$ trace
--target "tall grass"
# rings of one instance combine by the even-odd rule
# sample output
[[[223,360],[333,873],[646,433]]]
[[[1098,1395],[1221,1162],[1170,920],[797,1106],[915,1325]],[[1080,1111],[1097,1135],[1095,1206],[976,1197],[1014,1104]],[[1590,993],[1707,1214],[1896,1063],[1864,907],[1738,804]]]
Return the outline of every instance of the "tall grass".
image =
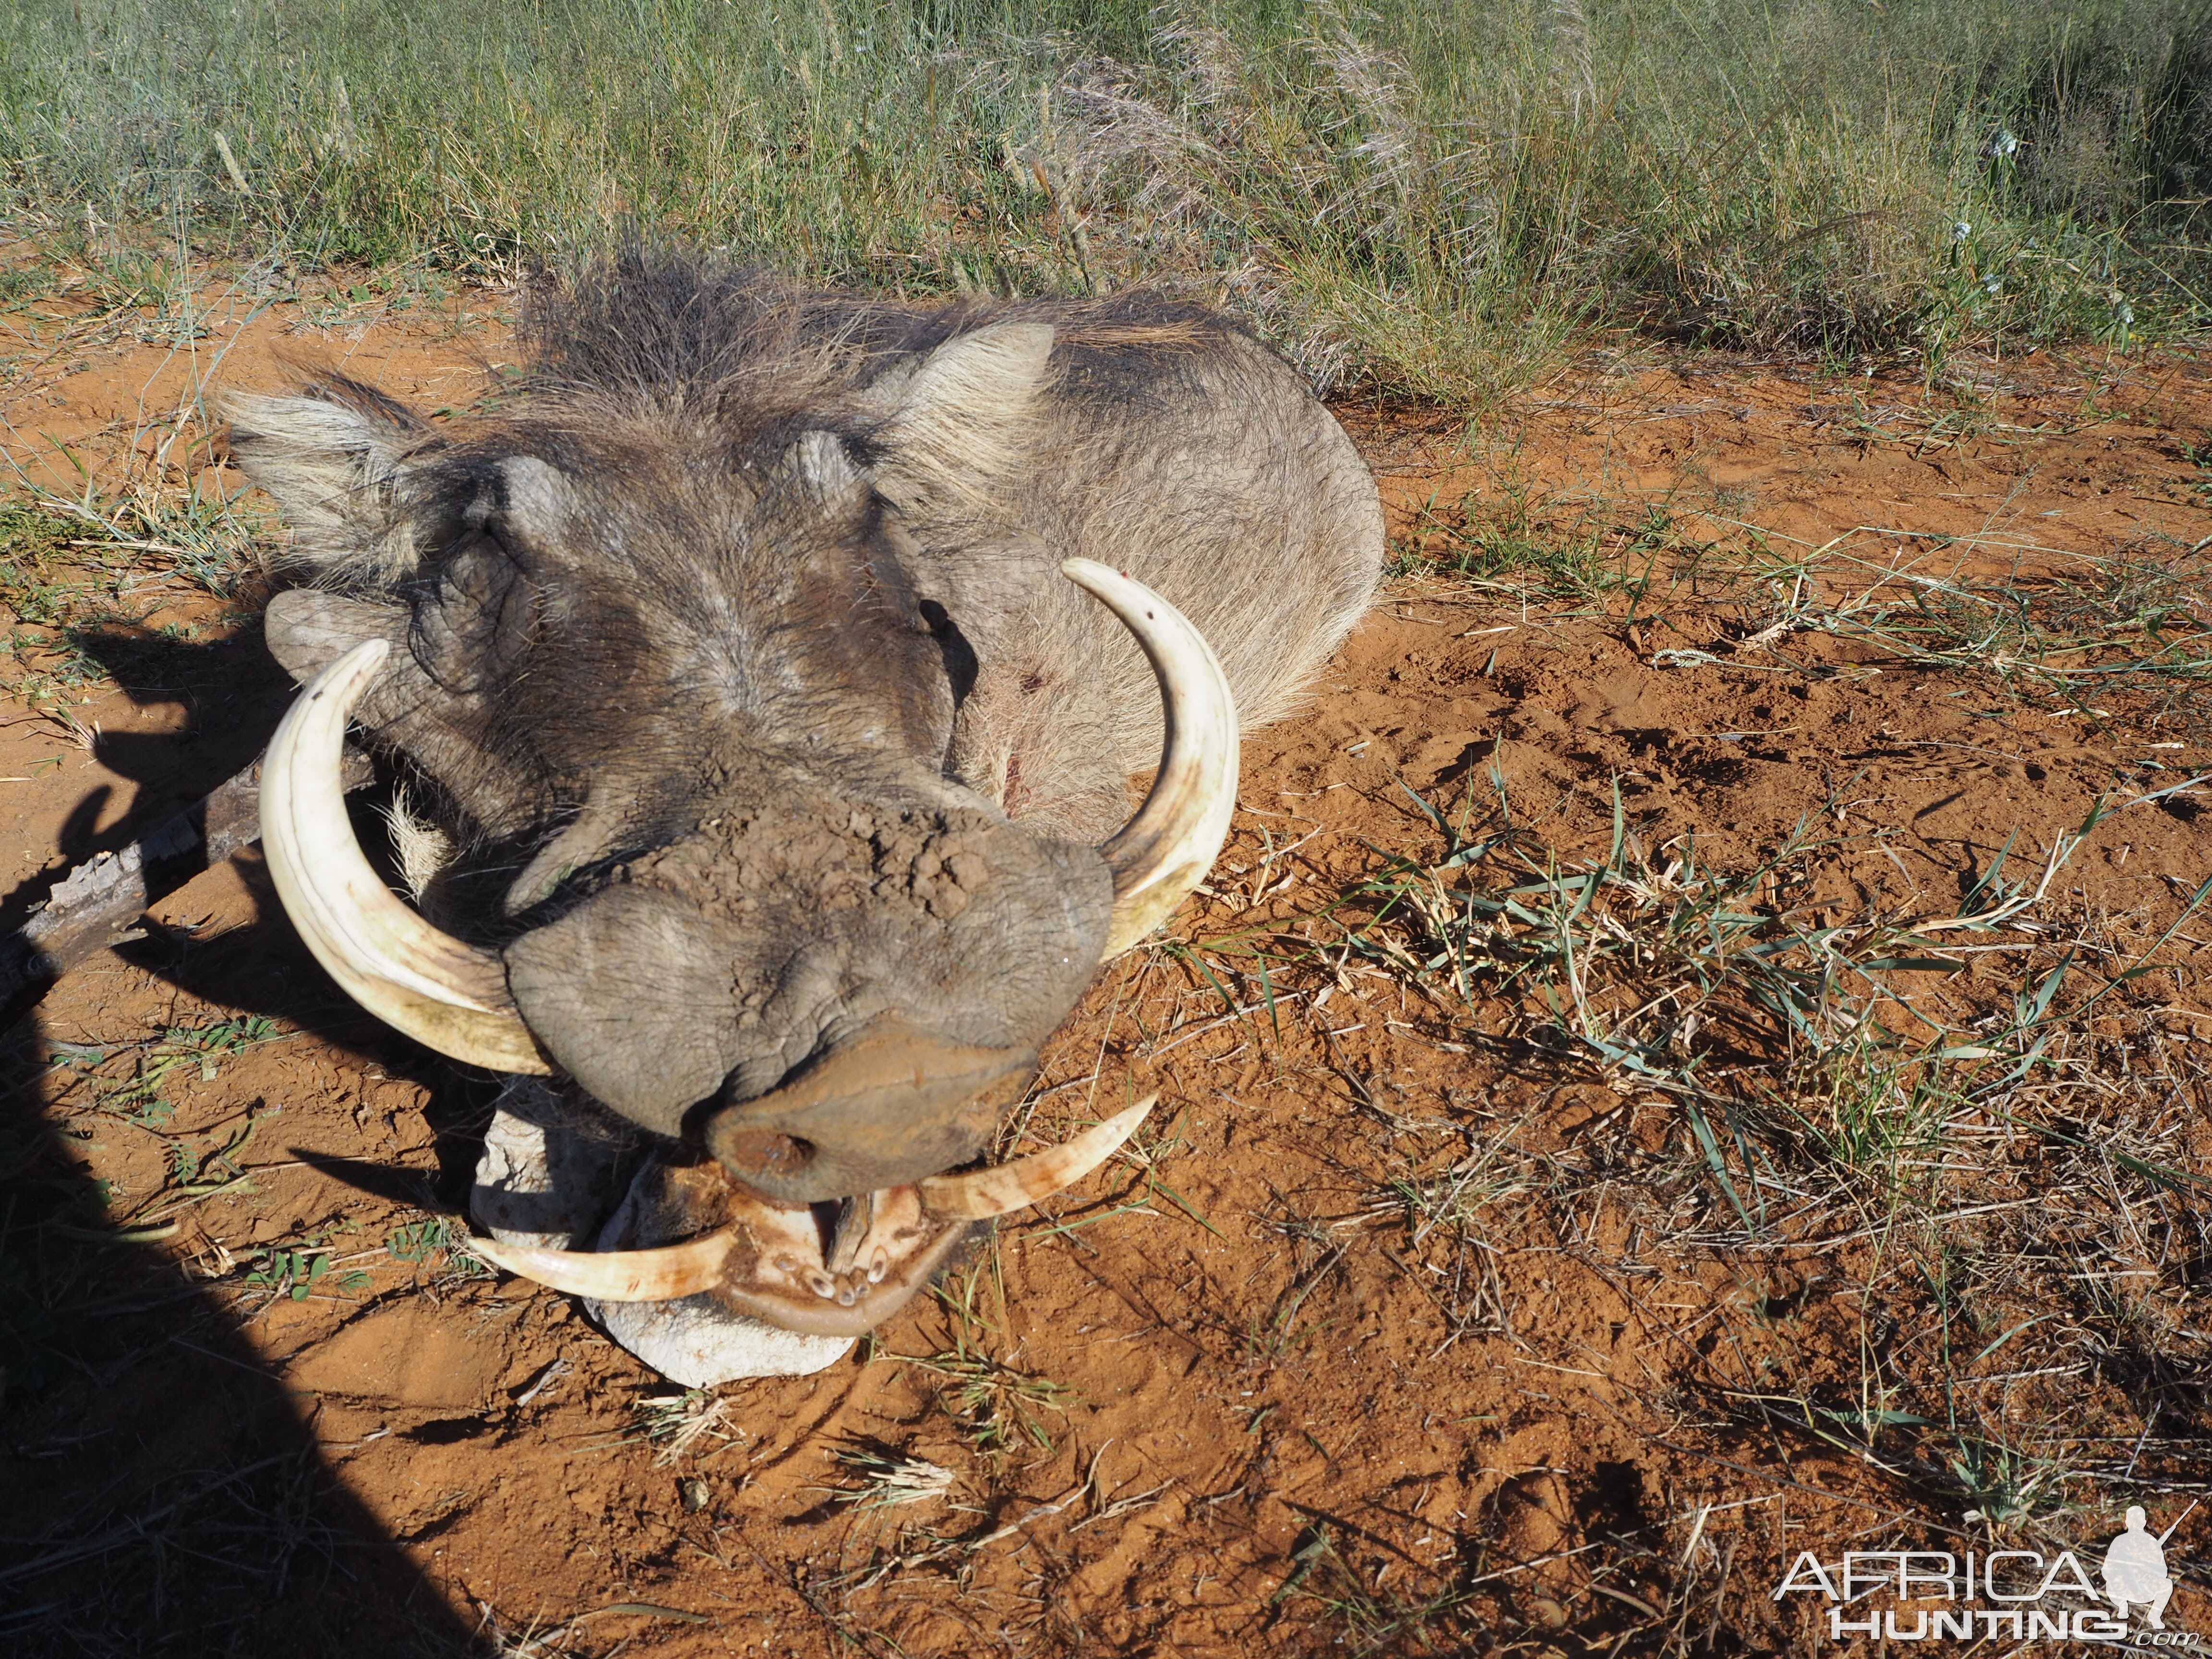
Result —
[[[1608,325],[1836,358],[1895,352],[1935,360],[1954,345],[2091,337],[2114,343],[2202,325],[2212,301],[2212,0],[1808,0],[1753,8],[1731,0],[1405,0],[1377,12],[1268,0],[1148,7],[1130,0],[15,0],[0,44],[0,200],[17,229],[70,253],[97,252],[136,226],[185,224],[203,249],[291,259],[505,269],[640,222],[829,279],[905,292],[1078,290],[1140,280],[1245,306],[1321,378],[1460,400],[1517,380],[1575,331]]]

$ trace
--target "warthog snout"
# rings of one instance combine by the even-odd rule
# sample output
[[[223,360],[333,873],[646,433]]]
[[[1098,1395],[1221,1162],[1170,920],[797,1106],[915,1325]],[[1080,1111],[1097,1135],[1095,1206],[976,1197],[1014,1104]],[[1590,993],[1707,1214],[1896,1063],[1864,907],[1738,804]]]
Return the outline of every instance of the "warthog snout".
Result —
[[[973,1159],[1034,1069],[1036,1047],[1096,972],[1114,908],[1113,872],[1094,848],[1028,831],[978,810],[896,809],[837,802],[721,810],[696,833],[601,872],[593,890],[555,897],[569,907],[510,942],[503,954],[516,1009],[552,1063],[622,1115],[672,1136],[700,1137],[734,1177],[778,1200],[828,1200],[913,1181]],[[799,939],[780,918],[809,919]]]

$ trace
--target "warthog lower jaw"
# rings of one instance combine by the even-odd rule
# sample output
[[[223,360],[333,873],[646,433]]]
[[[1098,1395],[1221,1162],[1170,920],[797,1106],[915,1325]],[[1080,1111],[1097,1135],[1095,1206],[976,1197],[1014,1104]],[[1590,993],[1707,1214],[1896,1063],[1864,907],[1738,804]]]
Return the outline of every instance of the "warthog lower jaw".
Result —
[[[736,1312],[794,1333],[828,1337],[857,1337],[881,1323],[924,1288],[976,1221],[1024,1208],[1066,1188],[1100,1165],[1126,1142],[1158,1099],[1154,1094],[1045,1152],[968,1174],[941,1176],[850,1199],[826,1237],[814,1207],[769,1204],[707,1163],[679,1172],[697,1188],[693,1201],[726,1214],[722,1226],[680,1243],[642,1250],[568,1251],[470,1239],[469,1251],[517,1276],[601,1302],[658,1302],[707,1294]]]

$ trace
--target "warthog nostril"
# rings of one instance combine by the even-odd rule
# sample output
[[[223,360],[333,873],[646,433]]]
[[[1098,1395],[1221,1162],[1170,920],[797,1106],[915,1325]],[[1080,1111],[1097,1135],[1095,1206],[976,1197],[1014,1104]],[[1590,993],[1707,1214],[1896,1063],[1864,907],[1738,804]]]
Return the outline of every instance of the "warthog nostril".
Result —
[[[968,1046],[884,1018],[842,1038],[764,1095],[711,1108],[700,1130],[706,1149],[732,1176],[767,1199],[784,1202],[848,1200],[853,1195],[908,1184],[973,1159],[988,1142],[1004,1108],[1018,1099],[1035,1070],[1035,1055],[1026,1049]],[[773,1157],[769,1150],[778,1143],[800,1149],[799,1156]]]
[[[770,1129],[739,1130],[726,1137],[718,1151],[724,1165],[742,1177],[747,1175],[763,1178],[787,1178],[802,1172],[814,1159],[817,1148],[810,1142]]]

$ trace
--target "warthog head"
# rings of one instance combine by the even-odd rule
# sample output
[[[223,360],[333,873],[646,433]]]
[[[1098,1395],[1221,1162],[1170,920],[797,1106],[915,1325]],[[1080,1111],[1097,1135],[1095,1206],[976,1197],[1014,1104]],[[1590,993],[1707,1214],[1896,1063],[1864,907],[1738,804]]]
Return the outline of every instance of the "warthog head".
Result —
[[[796,1330],[864,1330],[921,1284],[971,1219],[1029,1201],[1102,1160],[1135,1123],[1128,1113],[1038,1158],[960,1176],[1034,1075],[1037,1050],[1105,959],[1153,929],[1203,875],[1224,836],[1236,783],[1236,723],[1221,666],[1196,629],[1149,586],[1078,553],[1121,550],[1082,529],[1095,479],[1039,492],[1039,428],[1071,419],[1070,380],[1114,357],[1112,319],[1091,325],[1100,343],[1057,352],[1050,313],[926,313],[801,295],[738,276],[629,263],[537,310],[535,368],[514,411],[435,425],[359,384],[325,376],[286,396],[232,396],[233,451],[283,507],[316,581],[273,601],[267,636],[305,688],[272,744],[264,777],[264,842],[279,895],[316,957],[362,1005],[436,1049],[489,1068],[559,1075],[642,1129],[701,1151],[707,1235],[670,1249],[601,1255],[506,1251],[517,1270],[616,1301],[717,1291],[731,1305]],[[1159,772],[1142,807],[1113,834],[1079,834],[1095,780],[1037,804],[1023,738],[986,720],[997,676],[1078,673],[1063,708],[1080,743],[1087,698],[1109,691],[1097,636],[1068,664],[1035,665],[1054,635],[1089,629],[1068,600],[1110,611],[1151,662]],[[472,850],[441,929],[390,891],[355,844],[336,777],[349,718],[432,782]],[[1127,757],[1096,757],[1117,793]],[[1024,613],[1040,640],[1014,661]]]

